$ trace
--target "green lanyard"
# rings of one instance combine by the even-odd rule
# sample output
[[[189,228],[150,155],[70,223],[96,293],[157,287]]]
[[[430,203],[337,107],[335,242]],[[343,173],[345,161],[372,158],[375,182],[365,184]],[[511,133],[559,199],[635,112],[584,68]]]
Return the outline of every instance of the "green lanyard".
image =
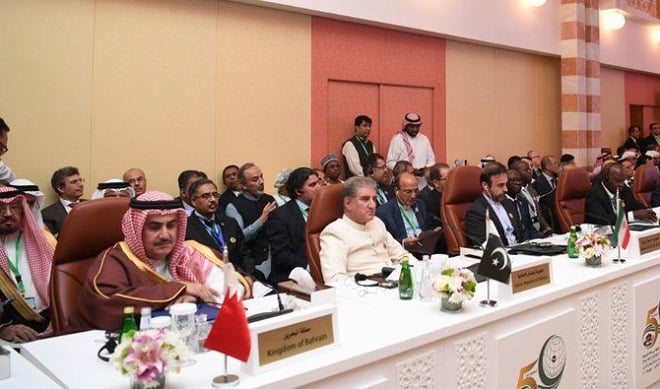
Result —
[[[358,142],[363,150],[366,156],[367,155],[368,157],[369,153],[365,145],[365,144],[360,137],[356,136],[356,138]]]
[[[309,208],[305,208],[301,207],[298,204],[298,207],[302,214],[305,220],[306,221],[308,217]]]
[[[282,202],[285,203],[289,201],[289,199],[288,198],[284,196],[279,193],[277,193],[277,195]]]
[[[17,281],[18,289],[23,296],[25,292],[25,287],[18,267],[21,256],[21,244],[22,234],[19,233],[16,243],[16,247],[15,249],[16,253],[15,258],[15,265],[8,257],[8,264],[11,270],[15,277],[16,283]]]
[[[398,205],[399,209],[399,210],[405,221],[411,229],[413,233],[413,234],[417,235],[417,225],[409,218],[407,214],[400,205]],[[413,214],[413,219],[417,219],[415,218]]]
[[[377,194],[378,200],[381,205],[387,202],[387,198],[382,190],[383,189],[377,188]]]

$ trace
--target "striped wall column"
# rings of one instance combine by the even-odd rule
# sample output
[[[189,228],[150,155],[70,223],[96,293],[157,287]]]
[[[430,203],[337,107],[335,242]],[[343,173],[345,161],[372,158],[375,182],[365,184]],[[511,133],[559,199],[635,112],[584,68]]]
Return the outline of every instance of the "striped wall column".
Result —
[[[569,153],[575,155],[578,166],[591,165],[600,152],[601,143],[600,138],[601,129],[600,100],[599,24],[599,9],[598,0],[562,0],[561,11],[561,51],[562,135],[561,144],[563,153]]]

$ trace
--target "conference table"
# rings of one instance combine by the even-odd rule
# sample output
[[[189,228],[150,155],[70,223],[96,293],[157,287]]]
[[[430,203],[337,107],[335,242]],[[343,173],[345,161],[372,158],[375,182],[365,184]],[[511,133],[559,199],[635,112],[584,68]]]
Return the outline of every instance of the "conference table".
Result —
[[[494,307],[480,306],[479,301],[486,296],[486,282],[479,283],[475,299],[465,303],[462,311],[453,313],[441,311],[439,301],[400,300],[396,289],[358,287],[353,281],[335,285],[337,328],[333,345],[274,364],[272,368],[253,374],[248,373],[239,361],[229,358],[229,371],[241,375],[240,387],[285,388],[307,386],[318,388],[331,387],[387,388],[392,387],[481,388],[531,388],[544,386],[606,388],[660,388],[660,337],[658,333],[658,303],[660,299],[660,257],[658,251],[617,263],[605,258],[601,267],[586,267],[582,259],[570,259],[564,254],[549,258],[551,283],[518,293],[505,293],[507,286],[490,281],[491,297],[499,301]],[[127,388],[130,381],[111,366],[95,357],[105,337],[101,330],[80,333],[35,341],[23,346],[22,355],[60,386],[72,388]],[[212,379],[223,372],[223,356],[214,351],[192,355],[196,362],[179,373],[167,375],[167,388],[210,388]],[[530,260],[528,256],[511,256],[513,264]]]

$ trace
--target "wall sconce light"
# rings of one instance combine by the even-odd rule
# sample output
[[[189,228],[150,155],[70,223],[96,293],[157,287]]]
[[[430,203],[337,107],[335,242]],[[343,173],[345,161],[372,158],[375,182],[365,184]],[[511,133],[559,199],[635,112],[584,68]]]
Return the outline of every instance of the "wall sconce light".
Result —
[[[656,42],[660,43],[660,26],[659,26],[655,28],[654,33],[654,37]]]
[[[625,24],[625,16],[619,10],[614,9],[610,10],[603,11],[602,15],[604,24],[607,28],[614,30],[620,30]]]
[[[546,0],[527,0],[529,4],[535,7],[539,7],[543,6],[546,2]]]

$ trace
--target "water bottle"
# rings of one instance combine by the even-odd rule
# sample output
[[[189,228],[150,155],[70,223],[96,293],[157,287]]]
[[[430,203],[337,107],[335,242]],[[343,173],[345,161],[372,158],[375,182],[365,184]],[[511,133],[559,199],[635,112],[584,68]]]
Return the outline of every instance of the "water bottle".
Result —
[[[403,257],[401,264],[401,268],[398,285],[400,299],[404,300],[408,300],[412,299],[414,290],[412,276],[409,264],[407,257]]]
[[[422,301],[430,301],[434,298],[433,287],[433,280],[432,267],[428,255],[424,255],[423,260],[421,265],[420,280],[418,288],[418,292],[419,296]]]
[[[146,330],[151,328],[151,318],[152,312],[150,307],[142,307],[140,313],[140,323],[139,328],[141,331]]]
[[[578,258],[579,254],[577,243],[578,238],[577,237],[576,227],[575,226],[571,226],[570,234],[569,237],[567,245],[567,249],[568,257],[571,258]]]
[[[123,310],[123,321],[121,329],[119,341],[121,342],[125,337],[128,334],[132,331],[137,331],[137,325],[134,314],[134,306],[126,306]]]

